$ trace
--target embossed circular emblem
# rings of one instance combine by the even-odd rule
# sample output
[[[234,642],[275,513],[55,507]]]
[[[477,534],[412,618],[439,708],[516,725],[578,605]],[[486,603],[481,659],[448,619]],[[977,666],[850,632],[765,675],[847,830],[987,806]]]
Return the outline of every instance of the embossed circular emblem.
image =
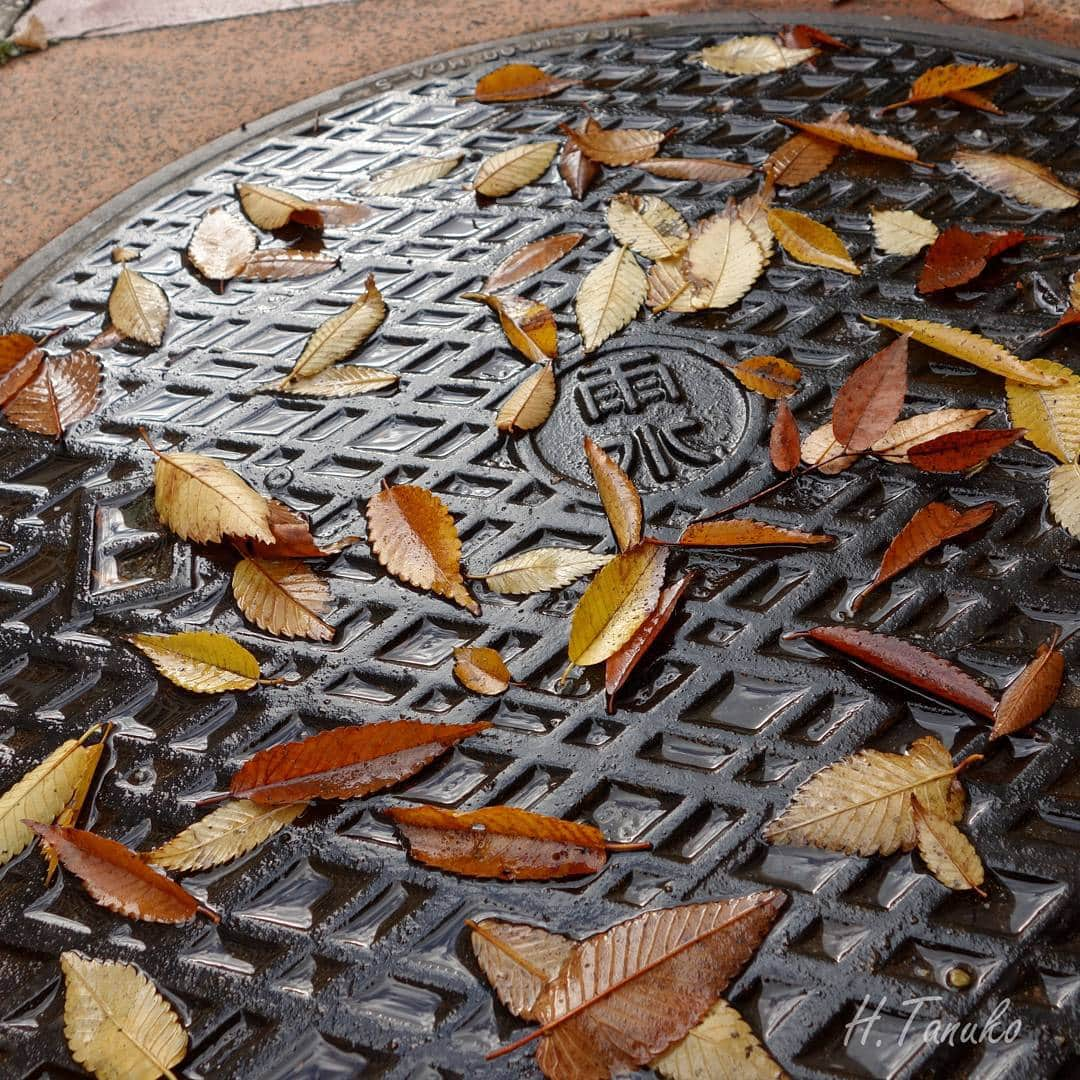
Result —
[[[584,357],[575,365],[559,373],[559,398],[553,415],[534,437],[533,446],[541,461],[555,473],[591,486],[592,480],[582,449],[582,438],[589,436],[623,466],[642,492],[680,487],[708,475],[712,483],[730,474],[755,444],[763,410],[719,363],[716,355],[691,338],[675,335],[646,334],[621,347],[610,341],[598,355]]]

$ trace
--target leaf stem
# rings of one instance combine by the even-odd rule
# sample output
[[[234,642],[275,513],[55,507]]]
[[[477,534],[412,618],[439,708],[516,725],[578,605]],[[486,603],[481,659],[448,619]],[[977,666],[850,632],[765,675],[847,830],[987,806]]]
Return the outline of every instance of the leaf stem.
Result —
[[[231,793],[227,791],[208,796],[195,802],[195,807],[200,808],[205,806],[223,802],[231,797]]]
[[[652,843],[647,841],[635,842],[615,842],[605,841],[605,850],[609,852],[627,852],[652,850]]]

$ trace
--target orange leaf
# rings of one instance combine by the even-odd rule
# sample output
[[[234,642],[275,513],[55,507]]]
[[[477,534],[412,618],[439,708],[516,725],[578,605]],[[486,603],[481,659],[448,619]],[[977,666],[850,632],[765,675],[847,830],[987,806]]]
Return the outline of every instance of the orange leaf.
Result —
[[[506,691],[511,681],[510,673],[498,652],[493,648],[474,647],[458,647],[454,649],[455,662],[453,674],[464,687],[477,693],[490,696],[496,696]]]
[[[946,96],[950,99],[960,104],[997,115],[1004,115],[1004,111],[987,97],[975,91],[968,90],[950,92]]]
[[[94,355],[84,350],[78,350],[65,356],[45,358],[34,376],[4,406],[5,415],[9,422],[23,429],[57,438],[69,427],[92,412],[97,403],[101,377],[101,365]]]
[[[693,523],[687,526],[677,543],[681,547],[723,547],[797,545],[813,545],[829,543],[836,539],[831,536],[788,529],[749,519],[722,519]]]
[[[379,561],[391,574],[410,585],[429,590],[452,600],[474,614],[480,614],[479,605],[465,587],[460,568],[461,543],[452,517],[443,502],[433,493],[415,485],[394,485],[379,492],[368,501],[367,514],[369,544]]]
[[[780,357],[770,356],[754,356],[743,360],[730,369],[739,381],[749,389],[757,392],[771,399],[785,398],[794,393],[801,378],[801,371],[794,365]]]
[[[519,101],[541,98],[555,94],[569,86],[577,84],[579,80],[554,77],[549,75],[540,68],[530,64],[510,63],[492,71],[478,80],[474,96],[476,101],[484,103]]]
[[[990,736],[991,740],[1014,733],[1039,719],[1056,701],[1064,679],[1065,665],[1064,655],[1055,647],[1056,640],[1040,645],[1034,658],[1003,694],[993,719],[994,723]]]
[[[321,617],[332,604],[329,586],[298,559],[270,559],[244,558],[234,568],[232,590],[238,607],[247,619],[273,635],[291,638],[301,637],[319,641],[331,641],[336,630]]]
[[[789,28],[785,28],[780,35],[781,43],[790,48],[810,48],[821,46],[842,50],[851,50],[849,45],[820,29],[806,24],[799,24]]]
[[[583,442],[587,459],[597,485],[603,507],[610,522],[620,550],[625,551],[637,544],[641,538],[643,519],[642,501],[634,483],[614,460],[587,436]]]
[[[650,160],[635,163],[635,168],[664,178],[699,182],[722,183],[745,177],[753,172],[752,166],[719,158],[691,158],[655,157]]]
[[[949,433],[911,447],[908,451],[908,461],[920,469],[929,472],[952,472],[961,471],[980,465],[997,453],[1023,437],[1027,429],[1017,428],[1013,429],[981,429]]]
[[[497,313],[502,328],[509,342],[528,359],[538,364],[557,357],[558,348],[556,323],[552,311],[545,304],[520,296],[504,296],[482,293],[464,293],[461,298],[483,303]]]
[[[311,532],[310,523],[300,514],[276,500],[270,499],[268,503],[270,529],[274,537],[274,544],[268,544],[257,539],[250,545],[254,554],[260,558],[267,559],[297,558],[302,559],[324,557],[335,554],[358,542],[360,537],[350,536],[323,547],[316,542]]]
[[[20,333],[7,333],[0,336],[0,375],[5,374],[29,354],[36,346],[35,340],[30,336]]]
[[[914,162],[918,162],[918,155],[915,148],[898,139],[874,132],[864,127],[833,118],[813,123],[806,123],[782,118],[783,123],[807,133],[860,151],[890,158]]]
[[[81,829],[58,827],[27,821],[27,825],[53,849],[64,868],[79,877],[94,900],[110,910],[127,917],[144,921],[177,924],[187,922],[201,911],[217,923],[219,916],[166,876],[150,868],[137,854],[122,844]]]
[[[581,131],[563,124],[559,127],[587,158],[608,165],[627,165],[634,164],[653,158],[666,138],[674,132],[675,128],[664,131],[648,129],[621,129],[613,130],[598,128]]]
[[[832,414],[833,434],[843,449],[858,452],[867,450],[886,433],[899,416],[907,390],[908,334],[894,341],[855,369],[837,393]]]
[[[230,783],[230,795],[235,798],[246,798],[260,805],[280,805],[314,799],[346,799],[370,793],[409,778],[456,743],[492,726],[486,722],[463,724],[429,724],[403,719],[362,725],[341,726],[310,737],[259,751],[234,775]]]
[[[584,234],[572,232],[545,237],[525,245],[513,252],[499,264],[482,286],[482,292],[489,293],[506,288],[544,270],[568,254],[583,238]]]
[[[803,132],[794,135],[771,153],[763,166],[767,171],[771,171],[775,184],[786,187],[796,187],[815,179],[831,165],[841,150],[841,146],[836,142]]]
[[[951,96],[995,80],[1015,70],[1018,64],[1009,63],[999,67],[965,64],[953,64],[934,67],[921,74],[912,85],[911,94],[908,98],[885,107],[885,111],[943,96]]]
[[[573,197],[578,201],[582,200],[599,175],[601,170],[599,165],[584,155],[578,146],[572,139],[568,138],[565,142],[559,157],[558,170]],[[589,117],[575,125],[574,130],[583,134],[589,134],[601,130],[600,125]]]
[[[977,277],[985,270],[988,259],[1024,242],[1027,236],[1021,231],[972,233],[954,225],[940,234],[928,250],[918,285],[918,291],[923,294],[964,285]]]
[[[498,806],[470,812],[458,812],[427,806],[388,809],[384,812],[405,836],[412,857],[437,868],[472,877],[494,877],[506,880],[544,880],[580,876],[596,872],[606,864],[607,850],[603,834],[595,827],[507,806]]]
[[[20,353],[15,346],[8,347],[5,359],[3,345],[6,338],[0,338],[0,406],[4,406],[10,401],[32,380],[36,377],[41,368],[46,356],[43,350],[34,348],[32,339],[26,338],[32,344],[25,353]],[[16,337],[21,338],[25,335],[7,335],[6,337]]]
[[[800,437],[798,428],[790,408],[785,399],[781,398],[777,402],[776,412],[770,438],[770,458],[774,468],[782,472],[791,472],[800,465]]]

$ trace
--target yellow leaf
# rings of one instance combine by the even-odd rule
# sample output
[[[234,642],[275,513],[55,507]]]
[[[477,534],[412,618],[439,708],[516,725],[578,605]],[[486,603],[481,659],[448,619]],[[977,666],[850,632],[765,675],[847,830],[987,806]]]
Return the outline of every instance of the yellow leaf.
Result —
[[[959,169],[980,185],[1031,207],[1050,210],[1065,210],[1080,204],[1080,193],[1057,178],[1049,168],[1018,156],[963,150],[957,150],[952,157]]]
[[[918,160],[917,150],[912,146],[893,137],[875,132],[865,127],[847,122],[838,115],[833,115],[822,121],[812,123],[784,120],[787,125],[819,138],[824,138],[859,151],[898,160],[914,162]]]
[[[188,1038],[176,1013],[145,975],[133,965],[112,961],[94,960],[72,950],[60,955],[60,965],[65,979],[64,1030],[73,1058],[101,1080],[154,1080],[161,1075],[176,1080],[172,1070],[187,1054]]]
[[[260,681],[260,669],[258,661],[248,650],[226,635],[207,631],[192,631],[170,634],[134,634],[128,640],[147,656],[161,674],[175,684],[195,693],[213,693],[250,689]]]
[[[496,416],[496,427],[500,432],[509,433],[532,430],[543,424],[550,415],[555,401],[557,389],[553,370],[550,364],[545,364],[518,385],[500,408]]]
[[[1043,451],[1051,454],[1064,464],[1071,464],[1080,454],[1080,378],[1066,366],[1047,359],[1036,359],[1028,362],[1029,367],[1050,376],[1066,379],[1062,385],[1052,388],[1034,388],[1008,380],[1005,385],[1011,426],[1026,428],[1025,439]]]
[[[1050,511],[1055,520],[1075,538],[1080,539],[1080,465],[1074,462],[1057,466],[1051,473],[1048,482],[1048,498]]]
[[[547,170],[559,149],[559,142],[549,141],[540,143],[520,145],[495,154],[481,163],[472,186],[476,193],[490,197],[500,197],[511,193],[539,179]]]
[[[106,724],[102,730],[101,737],[99,741],[87,747],[82,774],[72,794],[54,821],[57,826],[63,828],[75,827],[81,815],[112,728],[112,724]],[[42,849],[47,868],[45,878],[45,886],[49,885],[58,868],[59,862],[55,849],[43,840]]]
[[[322,215],[316,205],[287,191],[255,184],[237,183],[236,190],[245,214],[258,227],[265,230],[272,230],[281,228],[290,222],[319,228],[323,223]]]
[[[489,589],[500,594],[530,594],[564,587],[606,565],[613,556],[578,549],[550,547],[529,550],[495,563],[483,577]]]
[[[647,291],[647,279],[632,252],[627,247],[619,247],[592,269],[580,284],[576,299],[576,312],[584,352],[593,352],[611,336],[626,325],[635,317],[643,302]]]
[[[643,523],[643,510],[641,498],[634,483],[614,460],[587,436],[584,441],[585,453],[599,492],[603,507],[611,525],[620,551],[626,551],[640,542]]]
[[[655,608],[663,582],[668,550],[666,546],[647,540],[617,556],[601,570],[589,585],[575,609],[570,628],[569,656],[572,663],[585,666],[603,662],[625,644]]]
[[[773,400],[787,397],[795,392],[801,377],[801,371],[794,365],[780,357],[770,356],[755,356],[744,359],[730,368],[735,377],[747,388]]]
[[[483,303],[496,312],[499,317],[501,326],[509,342],[529,360],[542,364],[556,357],[558,352],[557,329],[553,313],[545,304],[519,296],[506,296],[482,293],[465,293],[462,298]]]
[[[684,1038],[651,1063],[651,1068],[668,1080],[782,1080],[785,1075],[735,1008],[721,998]]]
[[[560,128],[567,136],[570,142],[589,160],[612,166],[638,164],[654,158],[662,144],[675,130],[638,129],[628,128],[610,129],[595,125],[587,125],[580,130],[561,123]]]
[[[148,345],[157,346],[162,342],[169,315],[169,305],[165,293],[158,285],[129,268],[128,264],[123,264],[109,298],[109,315],[113,324],[124,336]]]
[[[773,202],[775,193],[775,183],[771,172],[766,172],[765,178],[758,192],[748,197],[736,206],[737,217],[750,231],[761,250],[763,258],[767,260],[771,258],[774,251],[774,235],[768,221],[768,211]]]
[[[222,281],[230,279],[241,273],[257,246],[257,236],[248,225],[238,220],[221,207],[211,211],[202,219],[192,236],[187,249],[188,256],[199,272],[209,279]]]
[[[939,323],[915,319],[893,319],[862,317],[873,325],[884,326],[901,334],[909,333],[914,340],[987,371],[1029,386],[1048,387],[1063,385],[1066,380],[1062,377],[1042,372],[1032,364],[1021,360],[999,344],[970,331]]]
[[[301,637],[319,641],[330,641],[336,631],[320,617],[331,607],[332,599],[328,585],[299,559],[264,559],[244,558],[235,566],[232,587],[238,607],[247,619],[271,634],[289,638]]]
[[[159,453],[155,468],[155,506],[160,519],[181,538],[201,542],[219,542],[225,537],[257,539],[270,544],[274,539],[269,520],[268,501],[222,462],[196,453]]]
[[[786,210],[769,210],[767,216],[768,224],[779,243],[790,256],[804,263],[838,270],[858,276],[862,272],[853,262],[847,249],[840,237],[830,228],[796,211]]]
[[[940,232],[934,223],[912,211],[880,210],[873,210],[871,214],[876,246],[888,255],[912,256],[935,241]]]
[[[747,293],[760,276],[765,264],[762,250],[749,228],[742,220],[724,215],[718,215],[706,219],[695,226],[685,257],[685,272],[694,287],[692,302],[695,309],[723,309],[735,303]]]
[[[411,160],[375,175],[361,190],[367,195],[395,195],[410,191],[446,176],[456,168],[463,158],[464,154],[459,152],[443,158],[419,158]]]
[[[648,272],[646,303],[655,314],[667,310],[680,313],[694,312],[694,288],[682,272],[683,259],[661,259],[653,263]]]
[[[182,871],[203,870],[229,862],[248,852],[295,820],[307,806],[306,802],[266,806],[242,799],[228,801],[169,840],[141,856],[147,861],[167,870]]]
[[[981,894],[986,895],[981,888],[985,878],[984,868],[978,855],[971,843],[952,822],[939,815],[928,812],[918,799],[914,798],[912,804],[919,853],[930,870],[941,883],[950,889],[961,890],[973,889]]]
[[[326,369],[313,376],[300,378],[278,389],[290,394],[325,397],[342,397],[368,393],[397,384],[399,374],[361,365],[346,365]]]
[[[707,47],[698,54],[690,55],[689,60],[700,60],[711,69],[730,75],[754,75],[784,70],[811,59],[819,53],[815,48],[789,48],[779,44],[775,38],[767,35],[749,35],[729,39],[720,45]]]
[[[999,67],[965,64],[954,64],[935,66],[922,73],[913,83],[910,96],[905,100],[886,106],[885,111],[943,96],[948,96],[983,85],[1015,70],[1018,65],[1010,63]]]
[[[804,464],[817,466],[819,472],[825,475],[836,475],[855,464],[861,456],[857,454],[841,455],[842,447],[835,438],[830,420],[806,436],[801,445],[800,457]]]
[[[281,383],[283,388],[301,378],[310,378],[353,353],[385,319],[386,307],[373,275],[369,274],[366,282],[365,293],[342,312],[324,322],[315,330],[293,368]]]
[[[454,651],[455,662],[453,673],[460,683],[468,689],[483,695],[494,696],[501,694],[507,690],[511,681],[510,673],[498,652],[494,649],[482,647],[456,647]]]
[[[681,215],[665,200],[653,195],[638,196],[624,193],[615,196],[607,207],[607,225],[618,241],[644,257],[653,260],[678,257],[686,248],[689,236],[689,227]]]

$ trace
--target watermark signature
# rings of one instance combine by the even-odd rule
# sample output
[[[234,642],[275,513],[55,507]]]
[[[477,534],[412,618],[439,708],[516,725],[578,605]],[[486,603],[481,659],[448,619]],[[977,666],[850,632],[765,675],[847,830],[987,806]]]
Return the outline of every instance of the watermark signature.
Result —
[[[910,1039],[922,1041],[926,1045],[957,1045],[1010,1044],[1021,1035],[1022,1023],[1019,1017],[1008,1018],[1011,1001],[1007,998],[998,1001],[985,1019],[963,1022],[946,1018],[919,1018],[926,1009],[945,1000],[943,995],[928,995],[903,1000],[901,1004],[912,1009],[896,1039],[897,1046],[904,1046]],[[876,1046],[882,1046],[883,1039],[872,1034],[888,1003],[884,996],[875,1006],[871,1006],[870,996],[866,994],[855,1016],[846,1026],[844,1046],[857,1039],[864,1047],[872,1037]]]

